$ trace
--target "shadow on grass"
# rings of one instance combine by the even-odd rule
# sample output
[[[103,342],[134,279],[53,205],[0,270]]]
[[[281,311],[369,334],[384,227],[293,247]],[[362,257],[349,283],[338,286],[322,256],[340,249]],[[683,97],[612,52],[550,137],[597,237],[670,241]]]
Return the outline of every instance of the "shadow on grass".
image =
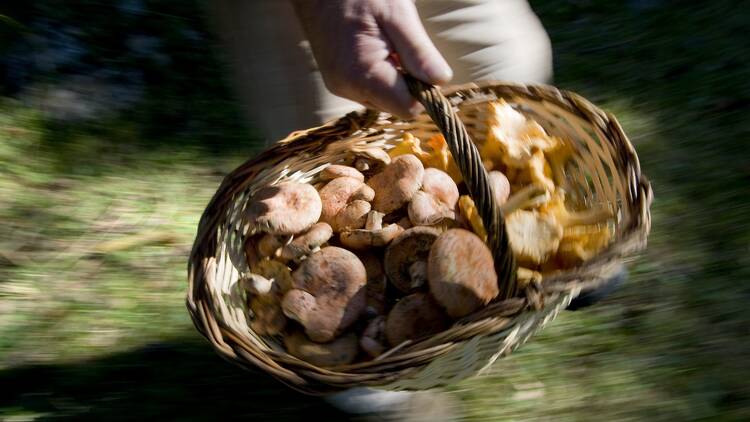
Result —
[[[312,414],[324,420],[346,420],[346,416],[328,405],[324,400],[295,392],[264,373],[243,371],[217,357],[206,343],[193,338],[157,344],[96,359],[66,364],[24,366],[0,371],[0,385],[6,386],[0,400],[0,415],[39,414],[39,420],[193,420],[197,421],[240,420],[309,421]]]

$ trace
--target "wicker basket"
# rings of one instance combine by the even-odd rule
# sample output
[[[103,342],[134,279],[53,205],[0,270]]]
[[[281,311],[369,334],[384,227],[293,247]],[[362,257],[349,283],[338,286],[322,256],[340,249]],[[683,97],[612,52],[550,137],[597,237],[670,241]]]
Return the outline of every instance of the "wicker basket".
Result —
[[[425,105],[427,112],[409,121],[373,111],[353,113],[320,127],[294,133],[236,169],[226,177],[203,214],[188,266],[189,280],[187,307],[198,330],[210,341],[221,356],[245,368],[260,368],[297,390],[312,394],[329,393],[353,387],[370,386],[393,390],[418,390],[451,384],[478,373],[519,346],[558,314],[583,290],[593,288],[615,273],[623,259],[645,246],[650,226],[651,188],[641,171],[636,153],[615,118],[577,95],[548,86],[534,86],[489,82],[438,89],[408,78],[411,92]],[[250,197],[260,188],[284,180],[315,181],[318,173],[328,164],[350,160],[353,152],[373,144],[387,148],[395,144],[406,130],[423,139],[442,131],[488,231],[488,242],[496,258],[496,270],[507,294],[474,314],[464,318],[442,333],[391,349],[373,361],[326,368],[317,367],[287,354],[279,339],[258,336],[248,327],[246,299],[237,282],[240,273],[248,269],[242,246],[248,233],[241,217]],[[581,266],[516,290],[515,266],[506,241],[503,220],[489,190],[486,172],[469,137],[481,138],[486,131],[486,103],[501,98],[542,125],[548,132],[572,142],[576,154],[566,168],[566,186],[573,207],[607,203],[615,213],[614,239],[607,248]]]

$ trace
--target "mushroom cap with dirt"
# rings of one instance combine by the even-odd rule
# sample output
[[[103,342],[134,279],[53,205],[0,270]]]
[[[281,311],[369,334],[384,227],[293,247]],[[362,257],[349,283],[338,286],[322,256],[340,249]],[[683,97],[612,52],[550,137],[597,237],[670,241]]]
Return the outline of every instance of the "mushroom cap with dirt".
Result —
[[[282,305],[285,315],[297,321],[305,327],[305,331],[309,338],[317,342],[331,341],[355,322],[363,312],[366,304],[366,287],[367,276],[364,266],[357,256],[343,248],[328,246],[304,260],[293,274],[293,287],[283,298]]]
[[[385,326],[386,337],[389,344],[394,347],[408,340],[414,340],[440,332],[449,326],[450,320],[443,310],[429,294],[420,292],[406,296],[399,301],[388,314]]]
[[[357,199],[346,205],[333,219],[331,225],[334,232],[338,233],[342,231],[364,228],[369,213],[371,210],[371,206],[369,202]]]
[[[247,207],[246,216],[249,223],[264,232],[279,235],[290,235],[299,233],[306,230],[318,221],[321,215],[322,207],[321,198],[313,186],[305,183],[291,182],[283,182],[275,185],[265,187],[256,192],[252,197]]]
[[[399,290],[405,293],[410,293],[420,288],[426,280],[423,275],[416,272],[419,268],[413,264],[422,261],[427,261],[433,243],[438,237],[440,232],[432,227],[410,227],[393,240],[386,250],[384,261],[385,272],[390,282]]]
[[[372,202],[373,209],[383,213],[387,214],[400,208],[411,200],[412,196],[418,191],[421,186],[424,173],[424,167],[421,161],[413,155],[407,154],[394,158],[381,172],[376,174],[369,179],[367,183],[375,192],[375,196]]]
[[[447,219],[456,219],[456,213],[453,207],[448,206],[434,196],[423,191],[419,191],[414,194],[408,206],[408,213],[409,219],[414,226],[431,226],[439,223]]]
[[[309,255],[329,240],[333,236],[333,231],[330,225],[324,222],[319,222],[314,225],[306,232],[296,237],[282,248],[281,253],[281,258],[287,260],[299,261],[300,259]]]
[[[444,171],[434,168],[425,168],[421,190],[429,194],[439,201],[444,204],[450,209],[455,209],[459,196],[459,190],[454,180]]]
[[[340,177],[330,181],[320,189],[319,195],[322,203],[322,208],[320,216],[320,221],[333,225],[333,220],[338,213],[345,208],[347,204],[353,200],[352,196],[360,192],[363,182],[351,177]]]
[[[311,364],[322,367],[327,367],[347,364],[352,362],[356,358],[358,351],[358,339],[354,333],[350,333],[325,344],[317,343],[312,341],[299,331],[295,331],[284,337],[285,346],[290,354]]]
[[[463,229],[451,229],[440,235],[431,246],[428,262],[428,276],[430,291],[436,300],[452,318],[459,318],[465,316],[487,304],[499,294],[492,252],[478,236],[471,232]]]

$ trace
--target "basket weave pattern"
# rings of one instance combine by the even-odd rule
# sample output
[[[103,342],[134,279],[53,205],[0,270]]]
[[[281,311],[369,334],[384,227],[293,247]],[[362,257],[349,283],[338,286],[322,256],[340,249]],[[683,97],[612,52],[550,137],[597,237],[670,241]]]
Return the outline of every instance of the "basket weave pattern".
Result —
[[[602,111],[578,95],[547,86],[534,86],[487,82],[445,88],[439,98],[420,98],[429,111],[441,99],[450,103],[460,122],[445,120],[456,132],[464,127],[472,139],[483,139],[487,131],[487,102],[502,99],[543,126],[547,132],[571,142],[575,155],[566,167],[568,205],[574,209],[604,204],[610,207],[616,217],[613,242],[582,266],[544,278],[543,283],[532,283],[459,321],[446,331],[390,350],[374,360],[330,368],[320,368],[288,355],[279,339],[258,336],[248,327],[246,298],[237,281],[241,273],[248,271],[243,246],[249,231],[242,217],[249,200],[259,188],[285,180],[314,183],[320,170],[333,163],[351,163],[352,154],[369,146],[393,147],[406,131],[423,140],[445,130],[438,118],[423,114],[412,120],[401,120],[384,113],[370,111],[350,114],[320,127],[294,133],[238,168],[225,178],[203,214],[189,262],[187,306],[196,327],[212,344],[221,356],[247,369],[260,368],[292,387],[311,394],[332,392],[358,386],[375,386],[387,389],[425,389],[453,383],[480,372],[500,357],[512,352],[557,315],[583,290],[592,288],[612,275],[622,261],[645,246],[650,227],[651,187],[641,172],[635,150],[614,117]],[[499,270],[513,268],[512,263],[499,261],[511,254],[497,252],[503,243],[501,217],[498,227],[488,226],[489,240]],[[471,182],[462,168],[469,189],[476,202]],[[498,235],[494,247],[492,233]],[[486,212],[493,212],[491,203]]]

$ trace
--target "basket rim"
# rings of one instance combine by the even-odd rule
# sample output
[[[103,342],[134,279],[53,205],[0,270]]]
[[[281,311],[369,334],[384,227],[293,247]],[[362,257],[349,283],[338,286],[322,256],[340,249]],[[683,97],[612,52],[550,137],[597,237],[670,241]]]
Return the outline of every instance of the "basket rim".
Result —
[[[213,277],[209,270],[214,254],[208,253],[205,246],[216,242],[216,226],[223,216],[220,210],[228,199],[241,192],[242,181],[252,177],[252,168],[260,163],[281,162],[298,151],[323,150],[327,144],[348,138],[361,129],[371,128],[384,118],[403,121],[384,113],[371,110],[355,111],[315,127],[294,132],[244,163],[225,177],[203,213],[188,264],[188,289],[186,304],[194,324],[200,333],[212,343],[216,351],[224,358],[245,368],[259,367],[291,387],[310,394],[335,391],[356,385],[386,386],[398,379],[415,375],[420,369],[455,345],[467,341],[474,336],[497,334],[524,314],[543,311],[545,300],[560,294],[576,296],[580,291],[598,286],[621,260],[645,247],[650,228],[650,210],[653,194],[647,177],[641,173],[640,164],[635,149],[614,115],[602,110],[580,95],[551,85],[514,83],[494,80],[442,87],[442,91],[455,105],[469,98],[479,98],[489,91],[498,98],[520,97],[539,102],[549,102],[589,122],[604,134],[607,141],[615,143],[619,163],[626,164],[628,184],[628,199],[638,214],[622,236],[580,267],[562,272],[551,281],[547,277],[542,285],[533,282],[525,288],[525,302],[509,315],[501,313],[492,314],[471,323],[484,328],[477,333],[467,329],[469,337],[447,339],[442,349],[420,354],[420,346],[435,335],[405,347],[403,353],[417,352],[412,362],[408,356],[393,360],[383,359],[383,368],[390,364],[398,369],[378,371],[378,363],[367,362],[334,368],[320,368],[288,355],[258,349],[244,340],[212,314],[213,300],[205,286]]]

